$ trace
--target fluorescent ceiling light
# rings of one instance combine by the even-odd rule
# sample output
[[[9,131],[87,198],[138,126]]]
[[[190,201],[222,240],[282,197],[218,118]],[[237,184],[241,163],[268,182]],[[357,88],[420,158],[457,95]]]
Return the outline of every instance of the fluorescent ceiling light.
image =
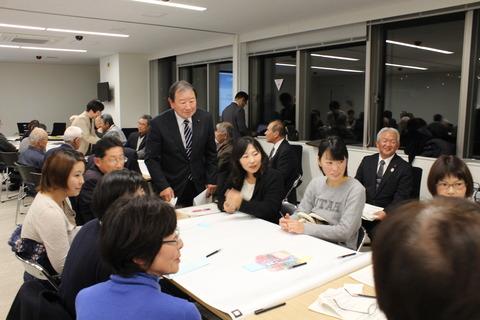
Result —
[[[120,37],[129,37],[129,35],[125,34],[110,33],[96,32],[89,31],[75,30],[66,29],[52,28],[46,28],[46,31],[60,32],[78,34],[97,35],[101,36]]]
[[[403,68],[413,69],[420,70],[428,70],[428,68],[415,66],[404,65],[388,63],[385,63],[386,66],[398,67]]]
[[[78,52],[83,53],[87,52],[87,50],[75,49],[66,49],[58,48],[40,47],[22,46],[19,47],[22,49],[34,50],[53,51],[72,52]]]
[[[444,54],[452,54],[455,52],[450,51],[433,48],[429,47],[416,45],[407,43],[390,40],[386,40],[386,43],[398,45],[403,46],[420,49]]]
[[[295,64],[281,63],[275,63],[276,66],[281,66],[292,67],[296,67],[296,66]]]
[[[325,55],[312,53],[311,56],[327,58],[332,59],[344,60],[351,61],[359,61],[359,59],[355,58],[343,57],[339,56]]]
[[[6,24],[0,23],[0,27],[15,28],[24,29],[35,30],[39,30],[43,31],[46,29],[42,27],[26,26],[20,25]]]
[[[360,70],[347,69],[335,68],[323,67],[315,66],[311,66],[312,69],[329,70],[336,71],[347,72],[360,73],[364,73],[364,71]]]
[[[164,6],[173,7],[184,9],[199,11],[204,11],[208,8],[196,6],[183,4],[165,1],[151,0],[132,0],[132,1],[145,3],[152,4],[160,5]]]
[[[72,52],[78,52],[83,53],[87,52],[87,50],[75,49],[52,48],[46,47],[36,47],[26,46],[8,45],[0,45],[0,48],[10,48],[21,49],[34,50],[53,51]]]
[[[20,46],[12,45],[0,45],[0,48],[18,48],[16,49],[20,48]]]

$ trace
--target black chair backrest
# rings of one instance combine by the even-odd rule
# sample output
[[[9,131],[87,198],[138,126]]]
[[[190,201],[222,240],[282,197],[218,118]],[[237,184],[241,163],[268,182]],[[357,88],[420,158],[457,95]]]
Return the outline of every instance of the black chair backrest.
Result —
[[[303,147],[300,145],[295,144],[291,144],[291,146],[295,152],[295,153],[297,157],[297,164],[299,171],[300,174],[303,175],[302,162],[303,151]]]
[[[53,124],[52,133],[51,131],[51,136],[60,136],[64,134],[66,127],[66,123],[64,122],[54,122]]]
[[[121,129],[125,135],[125,136],[127,139],[132,132],[136,132],[139,130],[136,128],[123,128]]]
[[[18,160],[18,153],[16,152],[0,152],[0,162],[4,163],[6,166],[13,167]]]
[[[412,187],[411,198],[414,199],[419,199],[420,193],[421,182],[423,169],[422,169],[418,167],[412,167],[412,171],[413,179],[412,183],[413,183]]]
[[[41,174],[36,169],[32,167],[23,165],[16,163],[16,168],[20,175],[24,183],[31,184],[37,187],[40,183]]]

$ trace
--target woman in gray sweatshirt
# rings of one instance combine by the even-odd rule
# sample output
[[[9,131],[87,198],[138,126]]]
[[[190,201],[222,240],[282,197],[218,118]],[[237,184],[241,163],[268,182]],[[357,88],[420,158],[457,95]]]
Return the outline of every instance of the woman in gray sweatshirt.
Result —
[[[280,225],[283,230],[292,233],[307,234],[325,240],[340,244],[352,249],[356,249],[356,244],[361,221],[362,212],[365,204],[365,190],[361,183],[347,175],[348,152],[345,144],[341,138],[334,136],[321,140],[319,147],[318,158],[320,168],[324,175],[313,179],[309,184],[302,200],[295,214],[291,218],[288,214],[280,220]],[[312,214],[319,217],[320,223],[312,223],[300,218],[304,214]]]

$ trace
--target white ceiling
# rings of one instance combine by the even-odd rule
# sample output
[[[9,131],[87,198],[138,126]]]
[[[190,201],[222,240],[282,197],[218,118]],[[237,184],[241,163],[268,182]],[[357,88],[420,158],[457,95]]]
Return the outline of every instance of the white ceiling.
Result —
[[[52,63],[77,63],[96,64],[99,58],[120,52],[125,53],[142,53],[150,56],[174,47],[201,47],[208,43],[232,43],[235,33],[246,39],[251,39],[256,34],[269,34],[268,30],[298,31],[306,26],[312,29],[326,24],[337,25],[385,17],[394,13],[436,8],[474,2],[466,0],[360,0],[296,0],[292,1],[276,0],[174,0],[183,3],[207,7],[207,11],[199,12],[159,6],[124,0],[45,0],[41,1],[27,0],[0,0],[0,23],[104,32],[124,33],[129,34],[130,38],[115,38],[89,35],[85,35],[82,41],[76,41],[73,34],[15,29],[0,27],[0,44],[12,44],[5,40],[11,38],[13,34],[19,34],[25,37],[48,37],[52,42],[42,46],[76,49],[87,49],[88,53],[72,53],[0,48],[0,62],[5,61]],[[41,61],[34,59],[38,55],[43,56]],[[417,8],[410,8],[413,2]]]

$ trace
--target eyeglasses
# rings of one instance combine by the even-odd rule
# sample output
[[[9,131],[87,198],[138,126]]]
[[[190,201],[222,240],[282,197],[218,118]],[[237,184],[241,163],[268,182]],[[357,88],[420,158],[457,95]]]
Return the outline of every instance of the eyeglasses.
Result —
[[[444,190],[448,190],[451,188],[453,188],[455,190],[463,190],[461,189],[465,188],[465,182],[461,181],[458,181],[451,184],[450,184],[446,182],[439,182],[437,183],[437,187]]]
[[[181,241],[182,241],[180,237],[180,233],[178,229],[177,228],[174,232],[174,239],[172,240],[163,240],[163,243],[166,244],[173,244],[173,243],[178,247]]]
[[[129,160],[126,157],[123,156],[116,158],[109,158],[104,160],[111,165],[119,164],[123,164],[127,162]]]

